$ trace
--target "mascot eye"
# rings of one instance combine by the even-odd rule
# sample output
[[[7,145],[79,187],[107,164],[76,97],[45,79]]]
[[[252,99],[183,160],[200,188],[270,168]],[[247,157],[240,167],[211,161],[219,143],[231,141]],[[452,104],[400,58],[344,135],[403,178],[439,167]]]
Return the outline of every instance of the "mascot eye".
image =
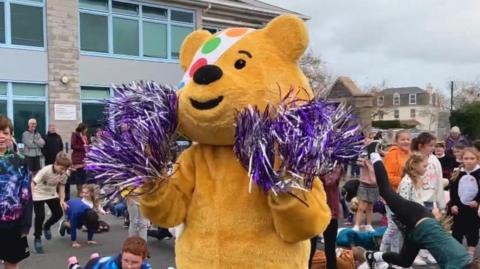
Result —
[[[246,65],[246,61],[242,59],[240,59],[236,61],[234,66],[235,66],[236,69],[243,69]]]

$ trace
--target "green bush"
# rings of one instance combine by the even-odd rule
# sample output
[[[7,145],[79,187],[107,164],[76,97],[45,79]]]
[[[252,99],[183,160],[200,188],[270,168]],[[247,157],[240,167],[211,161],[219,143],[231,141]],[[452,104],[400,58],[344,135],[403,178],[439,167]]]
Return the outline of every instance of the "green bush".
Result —
[[[372,123],[372,127],[382,129],[410,129],[416,127],[416,125],[403,123],[398,120],[383,120],[379,121],[373,121]]]

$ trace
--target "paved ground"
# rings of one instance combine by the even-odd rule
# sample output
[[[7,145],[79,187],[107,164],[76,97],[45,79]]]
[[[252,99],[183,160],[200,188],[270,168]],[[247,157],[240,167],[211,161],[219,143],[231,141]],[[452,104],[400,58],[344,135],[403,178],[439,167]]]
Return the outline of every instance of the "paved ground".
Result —
[[[91,253],[98,252],[102,255],[112,255],[117,253],[121,247],[121,243],[127,236],[127,229],[122,227],[123,222],[121,218],[116,218],[112,216],[106,216],[105,220],[111,224],[111,232],[95,235],[95,239],[100,244],[96,246],[88,246],[85,244],[86,238],[86,233],[79,231],[78,236],[80,243],[83,243],[80,249],[72,249],[70,241],[68,236],[61,238],[58,234],[56,225],[52,229],[54,237],[50,242],[43,239],[45,254],[36,254],[33,250],[33,236],[31,236],[29,241],[32,253],[30,257],[21,264],[21,269],[57,269],[66,268],[66,262],[67,258],[73,255],[77,256],[81,263],[85,263],[88,259]],[[149,247],[151,258],[151,263],[155,269],[166,269],[170,266],[175,266],[174,261],[174,240],[167,240],[159,241],[153,238],[149,238]],[[435,266],[416,268],[428,269],[439,268]],[[321,244],[319,248],[323,247]]]
[[[79,249],[72,249],[71,242],[68,236],[61,238],[58,233],[57,226],[52,227],[53,239],[47,242],[43,237],[44,248],[45,254],[35,254],[33,248],[33,236],[30,236],[29,244],[31,252],[31,256],[21,264],[21,269],[59,269],[66,268],[66,262],[69,257],[74,255],[78,257],[79,261],[83,264],[87,262],[91,253],[98,252],[102,255],[113,255],[119,252],[123,241],[128,235],[127,229],[122,227],[123,220],[109,215],[103,218],[112,226],[110,232],[101,234],[95,234],[94,240],[100,243],[96,246],[86,246],[86,233],[79,231],[77,236],[82,247]],[[175,266],[174,261],[174,240],[166,240],[160,241],[153,238],[149,238],[149,247],[151,258],[151,263],[155,269],[166,269],[170,266]]]

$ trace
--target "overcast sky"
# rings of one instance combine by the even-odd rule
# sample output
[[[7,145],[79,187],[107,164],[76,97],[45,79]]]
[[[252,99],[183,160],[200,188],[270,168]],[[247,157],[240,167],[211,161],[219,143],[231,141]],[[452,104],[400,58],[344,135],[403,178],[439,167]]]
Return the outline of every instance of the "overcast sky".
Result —
[[[384,80],[388,87],[419,86],[424,88],[427,83],[446,91],[450,80],[461,81],[480,81],[480,1],[476,0],[447,1],[443,0],[263,0],[265,2],[308,15],[312,18],[307,24],[309,29],[311,49],[326,62],[328,71],[334,76],[349,76],[362,88],[372,85],[381,85]]]

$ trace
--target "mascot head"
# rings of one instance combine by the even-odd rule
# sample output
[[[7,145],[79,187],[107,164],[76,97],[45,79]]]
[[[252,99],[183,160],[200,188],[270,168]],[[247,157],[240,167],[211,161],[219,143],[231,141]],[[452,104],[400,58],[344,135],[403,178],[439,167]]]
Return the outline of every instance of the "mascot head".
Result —
[[[180,51],[180,63],[185,74],[179,86],[179,110],[178,117],[180,133],[192,140],[203,144],[218,145],[232,145],[234,141],[235,129],[234,125],[236,113],[249,105],[256,106],[262,110],[268,105],[276,105],[292,88],[299,98],[311,99],[313,95],[306,78],[298,66],[298,61],[307,47],[308,41],[308,34],[303,21],[295,16],[283,15],[274,19],[262,29],[258,30],[246,28],[229,28],[212,36],[208,31],[199,30],[190,34],[185,40]]]

